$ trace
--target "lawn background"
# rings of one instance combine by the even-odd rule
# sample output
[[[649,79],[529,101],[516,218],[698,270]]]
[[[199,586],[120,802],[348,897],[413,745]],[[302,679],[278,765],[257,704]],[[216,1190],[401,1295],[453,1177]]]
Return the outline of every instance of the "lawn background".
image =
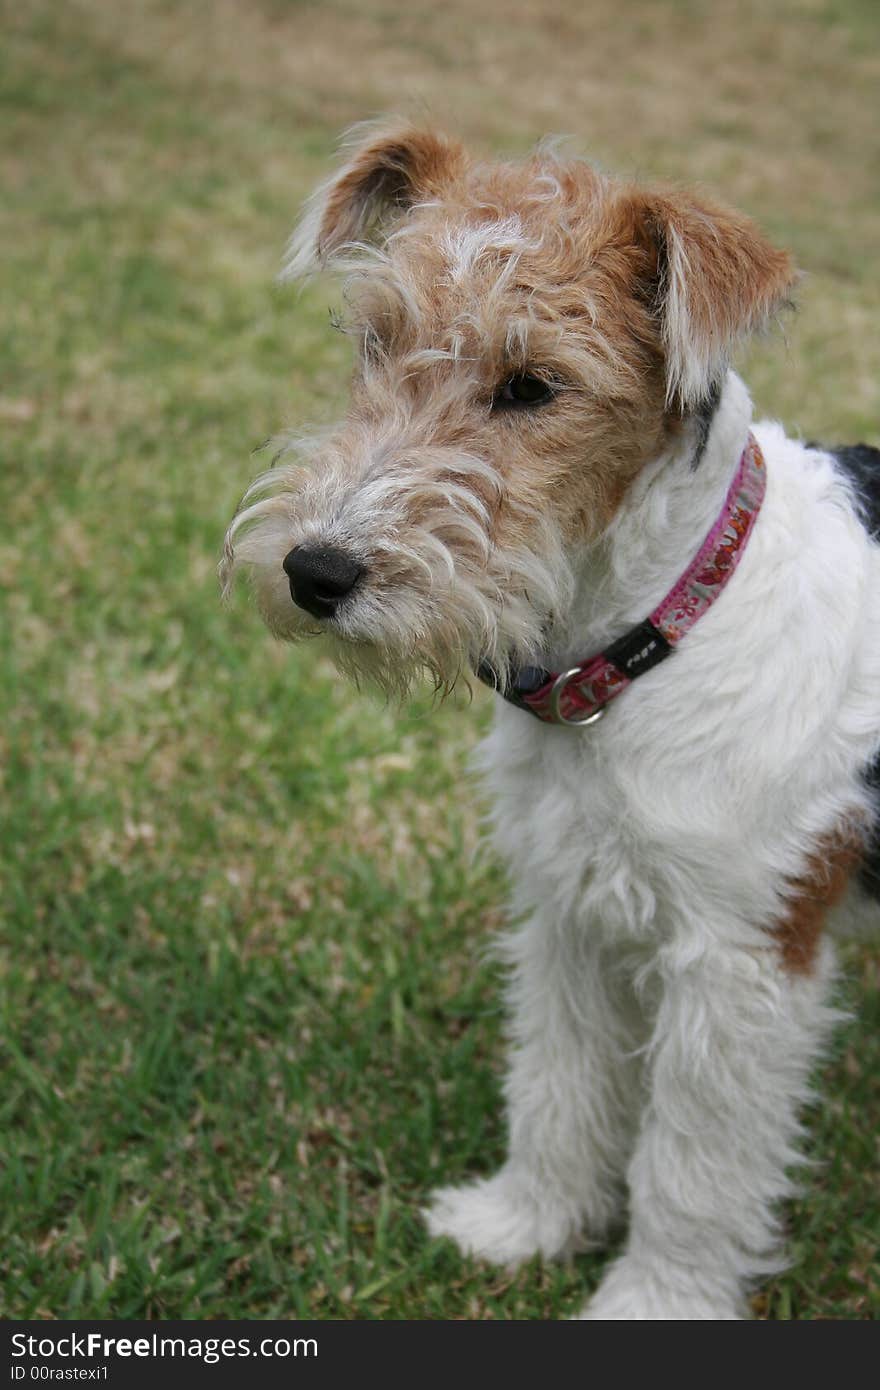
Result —
[[[874,0],[707,3],[666,0],[447,0],[442,6],[420,0],[177,0],[0,0],[0,763],[0,931],[2,935],[2,1178],[0,1182],[0,1313],[16,1317],[552,1317],[574,1310],[602,1261],[500,1274],[427,1241],[415,1212],[432,1184],[492,1167],[502,1153],[498,982],[482,951],[502,919],[503,881],[478,847],[479,799],[465,772],[468,752],[488,719],[488,701],[390,711],[340,685],[314,645],[294,653],[272,644],[242,593],[226,611],[219,606],[214,571],[225,523],[257,465],[252,448],[288,423],[331,419],[342,401],[350,347],[328,328],[332,286],[281,294],[272,280],[300,199],[326,171],[336,136],[349,122],[394,109],[429,116],[487,149],[518,154],[547,132],[573,133],[578,146],[612,169],[697,182],[752,212],[807,270],[798,319],[751,353],[747,372],[759,405],[807,437],[880,442],[880,139],[877,121],[880,15]],[[754,1302],[761,1317],[869,1318],[880,1313],[878,1152],[880,983],[876,945],[846,947],[842,998],[858,1015],[839,1035],[807,1141],[820,1165],[788,1215],[796,1264]]]

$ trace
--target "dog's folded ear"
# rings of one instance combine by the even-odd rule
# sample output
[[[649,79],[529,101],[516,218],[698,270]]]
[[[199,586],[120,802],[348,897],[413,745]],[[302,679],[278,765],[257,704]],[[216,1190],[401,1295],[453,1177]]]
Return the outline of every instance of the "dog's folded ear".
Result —
[[[403,121],[392,123],[356,125],[345,138],[342,147],[346,158],[341,168],[312,195],[288,246],[281,274],[283,280],[305,276],[328,263],[336,254],[355,243],[371,239],[398,214],[419,201],[438,196],[464,168],[466,157],[462,146],[442,135]]]
[[[636,223],[656,254],[656,277],[653,288],[655,310],[659,317],[666,362],[668,404],[686,412],[707,398],[726,369],[738,341],[765,325],[776,312],[787,306],[798,275],[788,254],[775,248],[752,221],[745,216],[683,193],[646,191],[635,196]]]

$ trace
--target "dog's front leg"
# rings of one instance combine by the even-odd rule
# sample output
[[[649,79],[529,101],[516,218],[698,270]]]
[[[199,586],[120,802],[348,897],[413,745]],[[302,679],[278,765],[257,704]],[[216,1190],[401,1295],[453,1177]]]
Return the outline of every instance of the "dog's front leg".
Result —
[[[611,1266],[582,1316],[591,1319],[735,1319],[748,1316],[747,1291],[757,1277],[779,1267],[777,1202],[791,1190],[786,1170],[796,1159],[797,1111],[808,1095],[808,1076],[834,1015],[825,1002],[832,957],[829,949],[810,974],[787,973],[774,945],[752,949],[707,945],[699,955],[669,952],[663,968],[663,992],[647,1062],[650,1093],[629,1171],[630,1232],[626,1250]]]
[[[506,939],[503,952],[510,966],[511,1044],[505,1089],[509,1140],[507,1160],[495,1177],[437,1191],[425,1214],[430,1234],[452,1237],[463,1251],[501,1264],[516,1264],[538,1253],[549,1259],[601,1238],[621,1210],[624,1175],[636,1124],[641,1013],[627,984],[604,962],[602,952],[584,933],[538,915]]]

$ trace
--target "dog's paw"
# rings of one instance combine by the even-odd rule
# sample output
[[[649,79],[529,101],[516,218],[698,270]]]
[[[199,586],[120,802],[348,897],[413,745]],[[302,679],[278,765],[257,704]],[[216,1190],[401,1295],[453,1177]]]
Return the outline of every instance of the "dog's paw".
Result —
[[[675,1267],[664,1272],[663,1266],[646,1268],[630,1257],[624,1256],[610,1267],[595,1293],[577,1317],[581,1320],[741,1320],[746,1314],[736,1298],[703,1283],[695,1271],[691,1280],[682,1281],[681,1271]]]
[[[507,1266],[519,1264],[536,1255],[549,1259],[564,1256],[578,1247],[578,1223],[570,1211],[538,1201],[514,1175],[503,1170],[493,1178],[479,1180],[463,1186],[438,1189],[422,1212],[431,1236],[451,1238],[463,1253]]]

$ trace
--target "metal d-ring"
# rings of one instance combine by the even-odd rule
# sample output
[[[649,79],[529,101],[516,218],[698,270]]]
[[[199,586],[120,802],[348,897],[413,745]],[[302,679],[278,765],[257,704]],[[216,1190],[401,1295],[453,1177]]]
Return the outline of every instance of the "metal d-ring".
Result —
[[[599,721],[605,713],[605,705],[601,706],[586,717],[578,719],[570,719],[565,717],[560,710],[560,702],[562,693],[568,681],[575,676],[581,674],[581,667],[576,667],[561,673],[556,679],[550,693],[549,709],[554,721],[571,726],[589,726]]]

